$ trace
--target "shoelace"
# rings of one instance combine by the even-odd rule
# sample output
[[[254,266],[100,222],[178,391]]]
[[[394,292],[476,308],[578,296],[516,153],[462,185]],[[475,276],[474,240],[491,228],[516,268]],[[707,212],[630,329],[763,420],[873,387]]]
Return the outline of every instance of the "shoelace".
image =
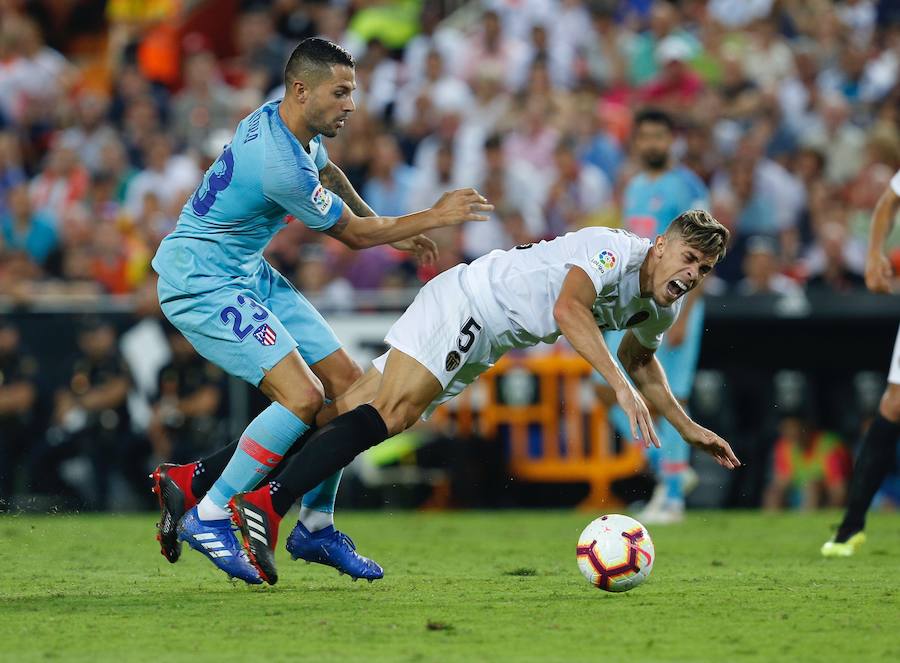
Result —
[[[350,549],[354,551],[357,550],[355,544],[351,538],[346,534],[342,532],[339,532],[339,539],[343,542],[349,545]]]

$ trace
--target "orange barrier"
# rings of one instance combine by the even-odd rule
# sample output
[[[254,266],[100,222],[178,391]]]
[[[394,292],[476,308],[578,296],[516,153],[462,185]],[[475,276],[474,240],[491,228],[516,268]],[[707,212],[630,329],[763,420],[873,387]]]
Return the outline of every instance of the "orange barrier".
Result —
[[[525,481],[546,482],[587,482],[590,487],[589,493],[579,505],[581,509],[602,510],[618,504],[610,492],[611,481],[633,475],[643,466],[642,451],[635,445],[629,445],[619,454],[612,449],[605,407],[593,395],[589,380],[592,368],[581,358],[571,354],[552,354],[540,356],[504,357],[475,383],[456,398],[434,411],[433,420],[437,426],[454,425],[460,434],[477,432],[484,437],[494,438],[502,424],[508,426],[510,439],[510,469],[514,476]],[[524,371],[537,377],[540,399],[533,405],[508,405],[497,401],[497,381],[499,377],[512,375],[516,371]],[[528,427],[539,424],[541,431],[541,454],[535,457],[530,456],[528,446]]]

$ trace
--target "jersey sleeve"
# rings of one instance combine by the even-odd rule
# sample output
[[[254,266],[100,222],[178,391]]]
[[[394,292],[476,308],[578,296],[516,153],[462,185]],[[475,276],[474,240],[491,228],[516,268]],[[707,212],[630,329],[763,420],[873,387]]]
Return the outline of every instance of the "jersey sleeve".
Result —
[[[325,168],[329,160],[328,152],[324,143],[320,136],[319,140],[318,149],[316,153],[315,162],[316,168],[320,171]]]
[[[593,284],[597,295],[606,287],[619,281],[622,277],[630,258],[631,246],[626,234],[613,232],[607,229],[589,228],[567,235],[567,243],[570,248],[569,255],[565,265],[567,270],[577,266],[587,273]]]
[[[646,321],[646,322],[631,328],[632,331],[640,344],[646,348],[656,350],[662,342],[665,331],[670,328],[676,316],[660,316],[659,318]]]
[[[277,204],[312,230],[325,231],[332,227],[338,220],[343,212],[344,202],[321,184],[317,173],[307,166],[302,166],[295,162],[287,164],[274,165],[267,168],[264,180],[264,192],[267,199]]]

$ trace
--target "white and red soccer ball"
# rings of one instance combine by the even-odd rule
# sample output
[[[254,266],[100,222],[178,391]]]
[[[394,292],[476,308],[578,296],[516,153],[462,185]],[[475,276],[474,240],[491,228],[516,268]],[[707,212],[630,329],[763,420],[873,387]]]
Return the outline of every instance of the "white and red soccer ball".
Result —
[[[616,514],[608,514],[595,519],[584,529],[579,538],[577,548],[577,560],[579,568],[586,579],[594,586],[609,592],[625,592],[641,584],[650,575],[655,557],[654,547],[648,532],[641,523],[627,516]]]

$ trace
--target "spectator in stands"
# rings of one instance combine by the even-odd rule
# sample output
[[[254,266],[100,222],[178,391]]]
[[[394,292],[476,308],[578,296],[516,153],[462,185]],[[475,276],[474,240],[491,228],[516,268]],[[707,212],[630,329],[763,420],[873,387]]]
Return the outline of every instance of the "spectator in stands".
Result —
[[[11,497],[15,494],[18,482],[17,469],[27,457],[36,433],[35,429],[38,400],[38,377],[39,367],[35,358],[22,347],[19,329],[6,317],[0,315],[0,512],[8,510]]]
[[[788,507],[810,510],[824,507],[835,508],[844,504],[851,467],[850,454],[838,436],[830,431],[817,430],[810,416],[797,412],[783,417],[779,427],[779,436],[774,447],[772,467],[772,476],[764,497],[764,507],[770,511]]]
[[[234,125],[232,121],[231,112],[233,101],[233,90],[222,79],[215,55],[209,50],[202,49],[188,55],[184,62],[184,73],[185,85],[174,97],[172,101],[173,130],[177,141],[199,154],[203,153],[211,135],[222,130],[233,132]]]
[[[39,493],[75,496],[88,508],[105,509],[109,507],[108,499],[112,475],[119,467],[129,430],[126,402],[131,380],[128,368],[118,350],[116,332],[111,323],[100,318],[90,317],[81,321],[78,333],[79,352],[72,361],[65,385],[59,388],[55,395],[51,426],[42,445],[31,460],[29,473],[32,490]],[[77,463],[66,463],[77,458]]]
[[[55,219],[49,209],[33,209],[26,184],[18,184],[9,190],[6,200],[6,213],[0,215],[0,233],[4,239],[5,250],[11,252],[16,251],[24,253],[35,265],[53,267],[50,263],[56,253],[59,242]]]
[[[779,271],[779,257],[775,240],[768,236],[751,236],[747,241],[744,254],[743,265],[744,278],[736,284],[735,293],[743,295],[774,295],[785,296],[798,295],[802,293],[802,288],[797,282],[786,276]]]
[[[187,340],[172,325],[164,323],[166,334],[171,350],[171,361],[161,369],[158,378],[157,398],[153,406],[153,412],[147,432],[155,459],[161,462],[185,463],[200,457],[217,448],[223,438],[219,416],[223,400],[225,377],[221,370],[201,357]]]
[[[579,160],[576,150],[577,146],[573,138],[565,137],[557,145],[554,152],[555,175],[544,203],[544,208],[547,221],[547,233],[552,236],[558,236],[587,225],[595,225],[591,222],[601,212],[603,207],[611,202],[612,187],[604,172],[592,164]]]

